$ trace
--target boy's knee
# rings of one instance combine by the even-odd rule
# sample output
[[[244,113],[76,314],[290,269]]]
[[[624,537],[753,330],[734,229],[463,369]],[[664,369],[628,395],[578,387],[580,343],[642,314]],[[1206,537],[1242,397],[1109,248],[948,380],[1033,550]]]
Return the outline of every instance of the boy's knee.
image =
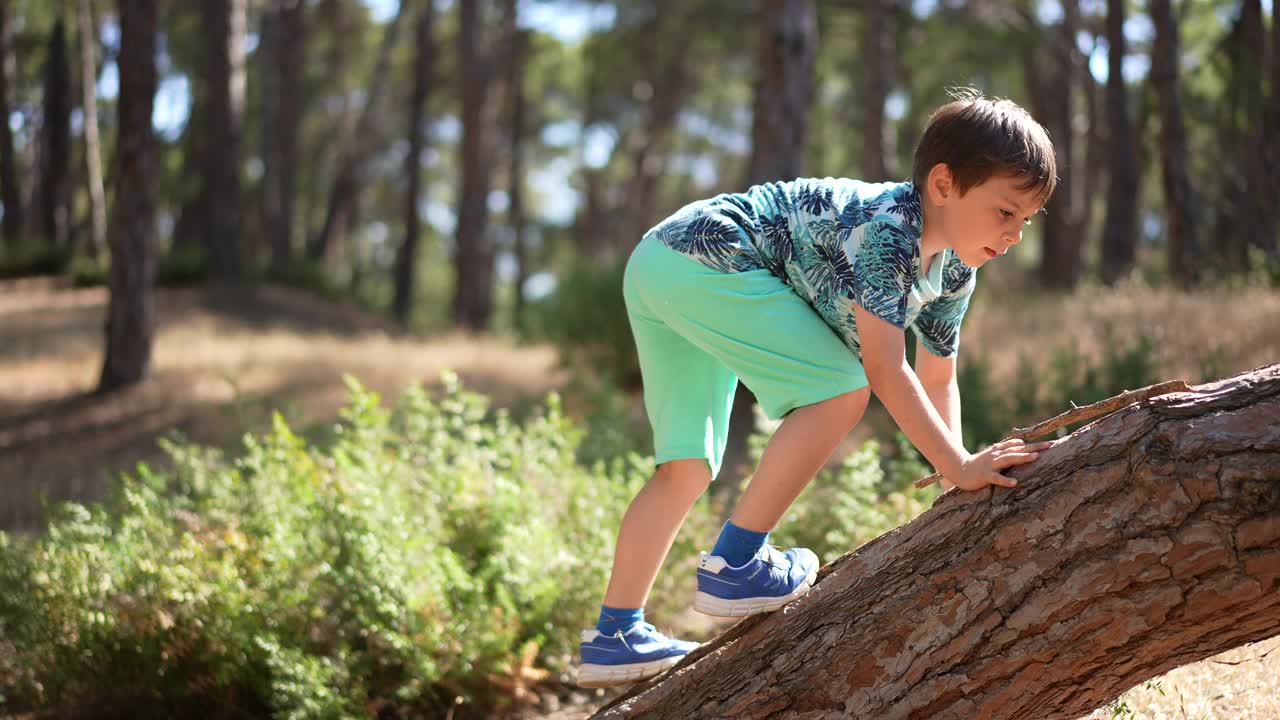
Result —
[[[837,416],[841,425],[845,426],[848,430],[852,430],[862,418],[868,405],[871,392],[870,386],[866,386],[858,390],[847,392],[824,401]]]
[[[710,484],[711,478],[710,468],[706,460],[701,458],[688,458],[667,461],[658,466],[654,478],[660,482],[677,484],[683,487],[700,487],[704,489]]]

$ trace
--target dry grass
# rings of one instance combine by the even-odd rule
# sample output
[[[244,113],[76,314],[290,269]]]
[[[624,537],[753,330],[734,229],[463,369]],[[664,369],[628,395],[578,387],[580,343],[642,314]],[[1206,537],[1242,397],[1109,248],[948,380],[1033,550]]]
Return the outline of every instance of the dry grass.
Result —
[[[1123,342],[1130,342],[1140,330],[1156,341],[1156,362],[1169,379],[1183,378],[1193,383],[1213,379],[1201,376],[1207,363],[1213,362],[1220,377],[1280,361],[1280,292],[1261,288],[1184,292],[1176,290],[1126,287],[1107,290],[1087,287],[1069,295],[987,295],[976,299],[967,316],[961,336],[961,361],[974,354],[987,356],[996,379],[1011,377],[1021,354],[1036,359],[1057,348],[1073,345],[1084,355],[1095,360],[1103,356],[1109,329]]]
[[[1280,636],[1234,649],[1205,660],[1178,668],[1130,690],[1120,698],[1136,720],[1275,720],[1280,717]],[[1088,716],[1088,720],[1110,720],[1112,714],[1100,710]]]
[[[389,399],[411,382],[437,383],[442,369],[457,369],[466,384],[505,404],[536,398],[566,382],[553,349],[543,346],[523,347],[497,338],[454,335],[425,339],[393,336],[381,320],[283,288],[264,288],[249,296],[213,296],[201,290],[161,290],[157,304],[158,319],[151,382],[108,396],[90,396],[101,368],[106,293],[100,289],[55,290],[48,282],[0,283],[0,528],[31,530],[37,526],[35,490],[46,489],[52,498],[98,499],[110,475],[139,461],[162,461],[156,440],[175,429],[193,441],[220,446],[235,442],[243,432],[264,427],[273,410],[281,410],[294,427],[332,420],[348,396],[341,376],[348,373]]]

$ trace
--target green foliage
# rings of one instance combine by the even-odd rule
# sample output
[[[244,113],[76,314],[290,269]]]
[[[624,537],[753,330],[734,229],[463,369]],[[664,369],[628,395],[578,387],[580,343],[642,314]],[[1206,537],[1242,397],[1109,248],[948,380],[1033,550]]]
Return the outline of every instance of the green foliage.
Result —
[[[344,301],[352,298],[349,290],[327,273],[322,264],[301,258],[294,258],[281,268],[264,272],[264,279],[307,290],[323,298],[336,301]]]
[[[446,374],[438,397],[412,386],[390,408],[353,380],[341,420],[320,443],[308,444],[277,413],[270,434],[245,436],[242,456],[229,460],[217,450],[165,440],[173,467],[164,473],[141,466],[114,486],[107,500],[89,507],[68,502],[53,507],[43,537],[0,537],[0,694],[14,711],[39,708],[61,713],[92,707],[144,717],[190,716],[233,693],[248,714],[299,718],[366,716],[378,704],[433,717],[458,699],[487,708],[503,701],[500,680],[529,667],[563,670],[576,648],[578,631],[594,619],[607,579],[621,516],[654,467],[635,452],[631,431],[610,435],[630,415],[618,389],[603,383],[583,391],[595,407],[585,424],[568,419],[556,394],[518,423]],[[926,473],[906,440],[897,437],[898,456],[881,460],[879,444],[869,441],[837,470],[819,474],[774,535],[779,543],[808,545],[829,561],[926,510],[938,489],[914,490],[909,483]],[[722,519],[706,493],[690,513],[651,595],[647,614],[667,623],[692,602],[691,559],[714,538]]]
[[[897,432],[892,439],[895,452],[883,455],[880,441],[869,440],[845,458],[838,468],[821,470],[788,510],[777,529],[771,533],[770,542],[782,547],[801,546],[811,548],[825,564],[859,547],[864,543],[908,522],[930,507],[941,491],[936,484],[920,489],[914,487],[915,481],[932,473],[904,434]],[[757,467],[772,433],[765,430],[752,433],[748,441],[753,466]],[[757,427],[761,427],[763,415],[757,407]]]
[[[166,442],[175,469],[162,474],[143,467],[121,481],[107,502],[90,507],[64,503],[52,511],[48,534],[37,539],[0,538],[0,693],[16,707],[102,707],[193,708],[236,689],[239,696],[282,717],[364,716],[367,703],[388,702],[430,714],[459,698],[491,701],[490,677],[514,672],[520,649],[533,642],[539,667],[562,668],[575,648],[577,631],[598,609],[621,514],[653,467],[633,454],[585,469],[574,460],[583,430],[564,416],[554,394],[541,412],[519,426],[447,375],[439,400],[415,386],[389,409],[351,380],[351,400],[328,448],[308,447],[277,414],[272,434],[246,437],[244,457],[229,462],[212,450]],[[688,579],[669,571],[654,593],[656,614],[668,611],[664,598],[688,602],[674,584]],[[672,556],[694,554],[685,541]]]
[[[30,239],[23,239],[11,245],[0,245],[0,279],[42,275],[58,275],[66,269],[70,256],[69,251],[53,246],[42,238],[38,240]]]
[[[1156,357],[1156,343],[1151,336],[1141,333],[1128,339],[1117,336],[1112,328],[1104,326],[1101,346],[1106,349],[1096,365],[1072,343],[1055,349],[1044,366],[1035,366],[1027,356],[1020,356],[1011,385],[1001,388],[992,383],[990,362],[984,355],[967,358],[958,368],[958,383],[962,400],[965,446],[972,450],[1005,438],[1014,428],[1023,427],[1069,410],[1072,403],[1082,406],[1131,390],[1158,382],[1161,374]],[[1221,362],[1220,352],[1207,355],[1202,365],[1210,377]],[[1067,427],[1068,433],[1081,425]]]
[[[625,388],[639,387],[640,373],[633,338],[627,317],[622,288],[625,265],[623,261],[603,270],[581,263],[563,277],[552,294],[540,301],[529,306],[528,331],[531,338],[551,341],[560,348],[564,361],[568,364],[584,363],[594,371],[609,375]]]
[[[821,471],[801,495],[772,534],[769,541],[783,547],[799,545],[812,549],[824,563],[830,562],[888,531],[907,523],[929,508],[940,491],[936,484],[924,489],[915,489],[911,483],[930,473],[908,469],[908,459],[889,462],[880,459],[880,443],[869,439],[860,449],[846,457],[838,469]]]
[[[544,299],[529,306],[529,332],[531,337],[556,343],[566,364],[585,364],[598,373],[607,375],[624,387],[638,387],[640,378],[640,365],[635,353],[635,343],[627,317],[626,303],[622,298],[622,276],[626,271],[626,263],[618,263],[603,269],[583,264],[569,271],[556,286],[556,290]]]
[[[610,377],[586,373],[575,375],[564,391],[567,400],[581,406],[573,415],[580,418],[585,433],[577,454],[580,463],[588,466],[636,451],[644,455],[652,455],[652,431],[646,417],[638,417],[631,412],[632,405],[628,396]]]
[[[208,278],[209,271],[208,264],[204,250],[198,247],[187,247],[163,254],[157,260],[155,281],[157,286],[166,287],[181,287],[199,284]],[[82,255],[77,255],[71,259],[67,269],[75,286],[79,287],[108,286],[110,269],[108,263]]]

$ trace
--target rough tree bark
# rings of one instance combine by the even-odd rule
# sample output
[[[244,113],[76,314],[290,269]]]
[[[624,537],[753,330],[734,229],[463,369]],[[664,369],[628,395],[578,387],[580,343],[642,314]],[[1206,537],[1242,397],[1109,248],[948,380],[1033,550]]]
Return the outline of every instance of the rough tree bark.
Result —
[[[282,273],[292,259],[299,141],[304,100],[303,75],[307,33],[306,4],[303,0],[274,0],[264,19],[264,45],[274,66],[265,70],[263,104],[263,135],[265,170],[263,185],[263,206],[265,231],[271,246],[271,269]]]
[[[155,143],[151,122],[158,77],[156,61],[157,7],[155,0],[119,0],[120,43],[119,66],[118,134],[113,178],[117,188],[128,188],[114,194],[114,205],[108,229],[108,242],[111,254],[109,286],[110,291],[105,330],[105,352],[98,390],[104,392],[144,380],[149,373],[155,321],[154,282],[156,263],[155,193],[157,180]]]
[[[526,304],[524,288],[529,276],[528,252],[526,234],[527,221],[524,198],[525,169],[524,158],[526,139],[529,123],[525,84],[526,66],[532,40],[528,30],[520,30],[513,39],[511,50],[512,56],[508,64],[509,146],[509,196],[508,216],[511,234],[511,250],[515,265],[514,280],[514,300],[512,308],[512,327],[522,330]]]
[[[405,161],[405,172],[408,184],[405,199],[405,239],[398,249],[395,263],[392,314],[401,325],[407,327],[414,300],[420,231],[419,207],[421,188],[421,168],[424,145],[426,109],[434,73],[435,49],[433,38],[434,9],[432,3],[426,2],[420,8],[415,34],[416,59],[413,70],[413,90],[409,105],[408,137],[409,149]]]
[[[70,129],[71,123],[71,81],[67,55],[66,33],[64,19],[59,15],[51,32],[47,48],[48,56],[45,62],[43,93],[43,114],[41,130],[40,204],[39,211],[40,231],[51,246],[61,249],[69,247],[71,223]]]
[[[3,206],[2,238],[6,244],[17,243],[23,228],[23,206],[17,178],[17,164],[13,134],[8,122],[0,122],[0,202]],[[11,116],[11,107],[9,102],[11,67],[8,43],[7,16],[7,3],[0,3],[0,117],[7,118]]]
[[[1056,153],[1059,182],[1041,223],[1043,248],[1038,273],[1040,286],[1068,291],[1078,286],[1083,270],[1083,235],[1085,208],[1079,188],[1080,174],[1076,160],[1074,95],[1086,68],[1076,43],[1079,27],[1079,8],[1074,0],[1063,2],[1063,17],[1060,23],[1050,28],[1039,28],[1031,2],[1021,5],[1020,10],[1027,27],[1032,30],[1023,48],[1027,85],[1035,114],[1048,130]]]
[[[96,56],[97,34],[91,0],[79,0],[77,7],[77,17],[79,40],[85,170],[86,174],[86,186],[89,204],[89,235],[86,248],[90,257],[97,259],[105,253],[106,243],[106,208],[96,96],[97,61]]]
[[[891,0],[871,0],[863,4],[864,26],[862,49],[864,91],[865,95],[862,101],[864,116],[862,145],[863,149],[862,180],[873,182],[881,182],[890,180],[885,151],[885,104],[892,80],[889,73],[895,53],[891,11]]]
[[[1280,423],[1280,368],[1277,364],[1135,404],[1083,427],[1042,453],[1039,462],[1006,471],[1019,480],[1018,488],[947,493],[920,517],[823,567],[811,593],[780,611],[744,620],[690,655],[681,664],[602,709],[597,717],[970,719],[1077,718],[1141,682],[1168,670],[1280,632]]]
[[[1196,208],[1187,160],[1187,138],[1184,124],[1179,79],[1179,30],[1169,0],[1150,0],[1149,10],[1155,30],[1152,54],[1152,76],[1159,98],[1161,129],[1160,137],[1162,178],[1168,227],[1167,267],[1170,277],[1184,287],[1192,286],[1196,280],[1199,250]]]
[[[1136,257],[1137,206],[1139,176],[1128,104],[1128,92],[1122,73],[1122,63],[1126,50],[1126,38],[1124,34],[1125,6],[1123,0],[1108,0],[1106,26],[1107,30],[1109,69],[1106,87],[1107,143],[1109,177],[1107,191],[1106,216],[1102,240],[1101,276],[1107,284],[1115,284],[1132,270]]]
[[[455,266],[456,285],[452,303],[452,314],[455,325],[475,332],[487,326],[492,311],[495,249],[488,227],[488,203],[500,126],[500,112],[505,91],[505,63],[509,61],[509,42],[516,27],[514,3],[503,2],[503,18],[496,32],[487,30],[483,12],[485,3],[467,2],[460,7],[457,46],[459,71],[462,85],[461,112],[463,132],[460,148],[461,178],[457,214]]]
[[[247,13],[247,0],[208,0],[201,4],[205,33],[204,73],[207,92],[207,134],[202,169],[201,203],[205,221],[202,230],[212,272],[219,280],[238,280],[243,274],[241,239],[242,224],[240,163],[245,101],[245,44]]]

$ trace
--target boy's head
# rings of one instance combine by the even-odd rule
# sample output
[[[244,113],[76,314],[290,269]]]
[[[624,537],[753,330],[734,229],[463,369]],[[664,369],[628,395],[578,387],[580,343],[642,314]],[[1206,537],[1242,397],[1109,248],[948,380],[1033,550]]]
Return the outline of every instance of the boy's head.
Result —
[[[966,90],[956,94],[957,99],[934,111],[915,151],[913,181],[925,201],[927,226],[931,219],[960,260],[976,268],[1021,240],[1021,228],[1047,201],[1057,185],[1055,151],[1046,131],[1022,108],[1010,100],[986,98],[976,91]]]

